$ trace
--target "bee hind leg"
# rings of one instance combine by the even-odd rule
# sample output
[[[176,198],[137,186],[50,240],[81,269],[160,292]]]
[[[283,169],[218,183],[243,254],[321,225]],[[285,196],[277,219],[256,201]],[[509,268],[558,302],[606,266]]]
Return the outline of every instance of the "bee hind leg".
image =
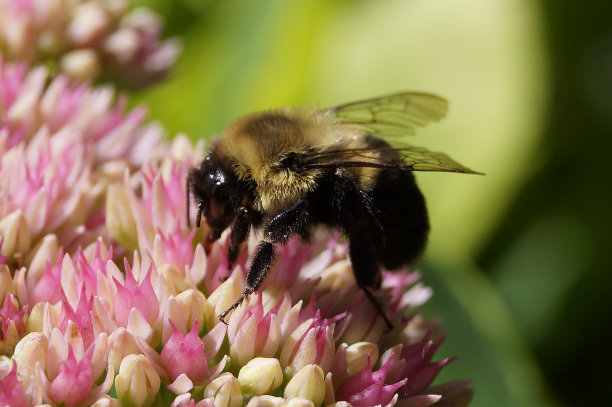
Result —
[[[373,249],[373,242],[370,241],[368,232],[356,234],[355,232],[348,234],[349,242],[349,253],[353,267],[353,271],[357,284],[378,313],[383,319],[389,331],[393,329],[393,325],[387,316],[385,312],[374,295],[369,288],[376,288],[380,287],[381,281],[381,274],[375,256]]]
[[[378,265],[379,261],[375,248],[385,241],[385,235],[373,204],[372,197],[365,191],[361,189],[355,179],[344,169],[337,169],[336,177],[332,192],[332,207],[340,224],[346,233],[349,241],[349,253],[356,282],[375,309],[385,322],[389,330],[393,329],[393,326],[383,309],[370,289],[380,288],[381,280],[381,273]]]

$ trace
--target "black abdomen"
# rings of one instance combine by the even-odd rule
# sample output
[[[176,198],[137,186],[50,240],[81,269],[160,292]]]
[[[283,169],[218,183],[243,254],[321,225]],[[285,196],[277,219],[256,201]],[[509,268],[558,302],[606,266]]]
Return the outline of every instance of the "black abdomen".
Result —
[[[374,242],[376,256],[379,264],[388,269],[395,269],[411,263],[421,254],[425,247],[429,230],[429,223],[424,198],[417,186],[413,174],[409,171],[392,169],[379,171],[375,187],[371,193],[383,233],[382,240]]]

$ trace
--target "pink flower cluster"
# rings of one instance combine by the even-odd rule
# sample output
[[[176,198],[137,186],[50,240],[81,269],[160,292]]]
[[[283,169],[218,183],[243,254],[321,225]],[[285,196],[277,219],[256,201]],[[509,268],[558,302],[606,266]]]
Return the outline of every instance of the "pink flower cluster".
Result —
[[[473,394],[466,381],[431,387],[432,380],[452,359],[432,360],[443,339],[436,322],[422,319],[417,309],[432,293],[418,282],[418,274],[408,270],[386,274],[382,297],[395,327],[391,332],[354,283],[345,245],[338,235],[321,229],[311,244],[294,239],[278,249],[278,259],[263,287],[232,314],[226,326],[216,316],[234,302],[242,290],[250,252],[244,252],[226,280],[228,232],[206,253],[202,245],[204,231],[187,226],[185,179],[188,170],[203,157],[203,148],[180,136],[167,144],[156,126],[143,125],[144,113],[138,109],[125,114],[121,100],[114,105],[112,91],[73,84],[62,75],[47,81],[45,70],[0,62],[0,300],[0,405],[129,406],[169,405],[174,406],[425,406],[441,403],[446,406],[465,406]],[[249,249],[258,238],[254,232]]]
[[[130,0],[0,0],[0,49],[6,58],[31,64],[50,61],[56,62],[62,72],[78,80],[91,80],[102,74],[112,74],[125,83],[135,86],[143,86],[164,78],[180,52],[180,43],[175,39],[160,42],[162,21],[146,7],[129,11]]]
[[[113,103],[114,91],[108,87],[92,90],[88,86],[71,84],[66,76],[59,76],[48,82],[46,69],[39,67],[30,71],[22,64],[10,64],[0,60],[0,177],[3,181],[0,185],[0,229],[3,237],[1,254],[19,260],[47,234],[54,233],[64,248],[73,249],[77,245],[92,241],[99,235],[104,235],[105,194],[108,185],[122,176],[125,168],[139,168],[146,157],[154,158],[164,155],[167,148],[162,142],[163,132],[157,125],[141,125],[146,115],[141,108],[124,115],[124,101]]]

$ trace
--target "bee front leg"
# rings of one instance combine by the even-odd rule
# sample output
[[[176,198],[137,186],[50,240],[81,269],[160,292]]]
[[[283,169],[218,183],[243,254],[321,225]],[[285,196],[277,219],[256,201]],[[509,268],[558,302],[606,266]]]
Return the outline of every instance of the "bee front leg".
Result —
[[[230,240],[228,252],[228,269],[223,279],[223,281],[227,280],[231,273],[233,266],[237,259],[240,252],[240,248],[242,244],[248,236],[250,229],[251,223],[248,209],[244,206],[237,208],[235,217],[231,227],[230,236]]]
[[[250,294],[258,289],[264,280],[274,262],[275,252],[274,244],[285,243],[293,234],[303,234],[307,232],[309,216],[307,200],[299,200],[298,202],[274,216],[267,225],[264,230],[264,239],[259,245],[253,259],[246,278],[244,290],[236,302],[226,310],[219,315],[220,320],[225,323],[225,318],[228,314],[239,306]]]

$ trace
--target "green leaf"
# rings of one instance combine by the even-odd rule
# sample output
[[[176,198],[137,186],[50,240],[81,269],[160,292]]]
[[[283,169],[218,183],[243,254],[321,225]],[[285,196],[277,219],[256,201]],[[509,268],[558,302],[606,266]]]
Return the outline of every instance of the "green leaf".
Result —
[[[511,318],[507,306],[486,277],[478,269],[444,264],[432,261],[424,265],[423,281],[434,289],[433,296],[424,307],[424,315],[442,318],[443,329],[449,334],[437,355],[441,357],[460,356],[457,360],[443,370],[438,377],[437,382],[471,379],[475,394],[471,406],[497,406],[542,406],[553,405],[539,370],[517,328]]]

